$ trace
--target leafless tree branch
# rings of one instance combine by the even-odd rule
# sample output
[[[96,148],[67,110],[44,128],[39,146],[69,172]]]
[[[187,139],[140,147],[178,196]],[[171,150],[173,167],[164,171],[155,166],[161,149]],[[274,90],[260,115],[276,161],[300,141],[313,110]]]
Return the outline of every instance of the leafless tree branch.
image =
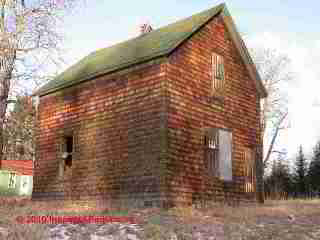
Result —
[[[3,140],[3,132],[7,109],[7,100],[9,96],[13,94],[16,89],[22,81],[29,81],[36,78],[40,80],[41,78],[39,74],[44,68],[44,62],[52,64],[55,64],[56,59],[47,57],[58,52],[62,40],[61,36],[58,32],[57,26],[62,22],[62,16],[73,8],[80,0],[66,0],[62,1],[56,0],[39,0],[35,1],[11,0],[0,0],[0,159],[2,158]],[[40,60],[45,58],[46,61]]]

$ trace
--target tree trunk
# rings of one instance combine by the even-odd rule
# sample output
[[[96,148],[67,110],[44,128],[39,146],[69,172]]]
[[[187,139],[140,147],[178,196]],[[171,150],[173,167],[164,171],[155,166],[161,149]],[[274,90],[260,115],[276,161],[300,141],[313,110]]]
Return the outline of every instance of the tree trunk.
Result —
[[[264,173],[263,158],[262,151],[262,147],[260,144],[259,146],[256,150],[256,196],[258,203],[264,204],[264,183],[263,179]]]
[[[4,138],[3,140],[4,125],[6,112],[7,106],[7,101],[9,93],[10,86],[11,72],[9,73],[5,73],[1,74],[0,81],[0,158],[2,161],[3,157],[3,144]],[[0,169],[1,167],[1,162],[0,164]]]
[[[288,114],[288,112],[285,112],[279,121],[276,128],[274,133],[272,137],[271,143],[270,143],[268,151],[266,156],[264,160],[263,161],[263,168],[266,168],[268,162],[274,146],[276,140],[278,136],[279,132],[282,128],[282,124],[286,118]]]
[[[4,159],[3,158],[3,153],[4,141],[3,137],[4,133],[4,128],[5,118],[7,107],[8,102],[7,104],[10,89],[10,85],[15,62],[16,55],[14,50],[12,55],[2,56],[1,60],[0,77],[0,160]],[[1,160],[0,162],[0,170],[1,168]]]

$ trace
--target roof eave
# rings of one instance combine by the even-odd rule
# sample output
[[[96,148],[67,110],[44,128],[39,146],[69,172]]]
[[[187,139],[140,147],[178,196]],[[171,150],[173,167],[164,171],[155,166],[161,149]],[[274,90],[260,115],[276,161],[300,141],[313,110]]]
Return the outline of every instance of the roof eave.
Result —
[[[201,25],[196,28],[191,32],[188,34],[182,39],[175,44],[174,47],[172,47],[168,54],[169,55],[176,50],[180,46],[189,39],[200,30],[204,26],[209,22],[215,17],[221,13],[225,8],[226,7],[225,3],[222,3],[215,7],[217,10],[217,12],[210,17]]]
[[[71,82],[67,84],[58,86],[55,88],[50,88],[46,90],[42,91],[41,88],[35,91],[31,96],[37,96],[41,97],[61,90],[67,88],[71,87],[90,80],[104,75],[115,74],[120,73],[127,70],[127,71],[131,71],[136,69],[136,68],[141,66],[157,64],[161,63],[167,59],[166,56],[168,55],[169,51],[169,50],[166,51],[154,57],[144,59],[139,61],[133,62],[128,65],[125,64],[123,67],[116,67],[113,69],[108,69],[108,71],[101,72],[91,75],[88,76],[82,79],[75,82]]]
[[[260,98],[266,98],[268,95],[267,91],[257,70],[250,56],[249,52],[244,43],[242,39],[230,14],[225,4],[223,4],[224,6],[223,10],[221,13],[226,27],[230,34],[231,38],[235,45],[243,60],[251,78],[254,80],[257,90],[259,94]]]

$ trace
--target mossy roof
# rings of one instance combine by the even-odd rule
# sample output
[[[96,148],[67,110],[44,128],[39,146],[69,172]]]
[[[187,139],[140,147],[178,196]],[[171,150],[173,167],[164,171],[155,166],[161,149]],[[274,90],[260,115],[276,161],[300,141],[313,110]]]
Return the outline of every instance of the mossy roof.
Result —
[[[110,73],[124,68],[162,56],[167,55],[177,47],[208,21],[223,10],[225,6],[224,4],[220,4],[220,5],[171,24],[152,31],[152,32],[144,34],[132,39],[96,51],[90,54],[63,72],[54,79],[46,84],[34,93],[34,95],[44,95],[95,77],[99,75]]]

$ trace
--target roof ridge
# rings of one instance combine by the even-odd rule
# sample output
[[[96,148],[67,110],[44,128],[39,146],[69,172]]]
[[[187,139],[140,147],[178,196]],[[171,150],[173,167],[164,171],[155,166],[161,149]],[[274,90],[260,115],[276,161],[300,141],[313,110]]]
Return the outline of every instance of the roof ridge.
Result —
[[[103,47],[99,49],[95,50],[91,52],[87,55],[84,58],[87,56],[89,56],[94,53],[101,50],[107,49],[111,47],[131,41],[137,39],[148,36],[148,34],[159,31],[164,28],[177,24],[190,19],[198,15],[200,15],[206,12],[212,11],[213,9],[220,8],[218,12],[224,9],[225,7],[225,3],[222,3],[218,5],[209,9],[204,10],[187,17],[184,17],[176,21],[162,26],[154,29],[150,32],[133,37],[110,45],[106,47]]]

